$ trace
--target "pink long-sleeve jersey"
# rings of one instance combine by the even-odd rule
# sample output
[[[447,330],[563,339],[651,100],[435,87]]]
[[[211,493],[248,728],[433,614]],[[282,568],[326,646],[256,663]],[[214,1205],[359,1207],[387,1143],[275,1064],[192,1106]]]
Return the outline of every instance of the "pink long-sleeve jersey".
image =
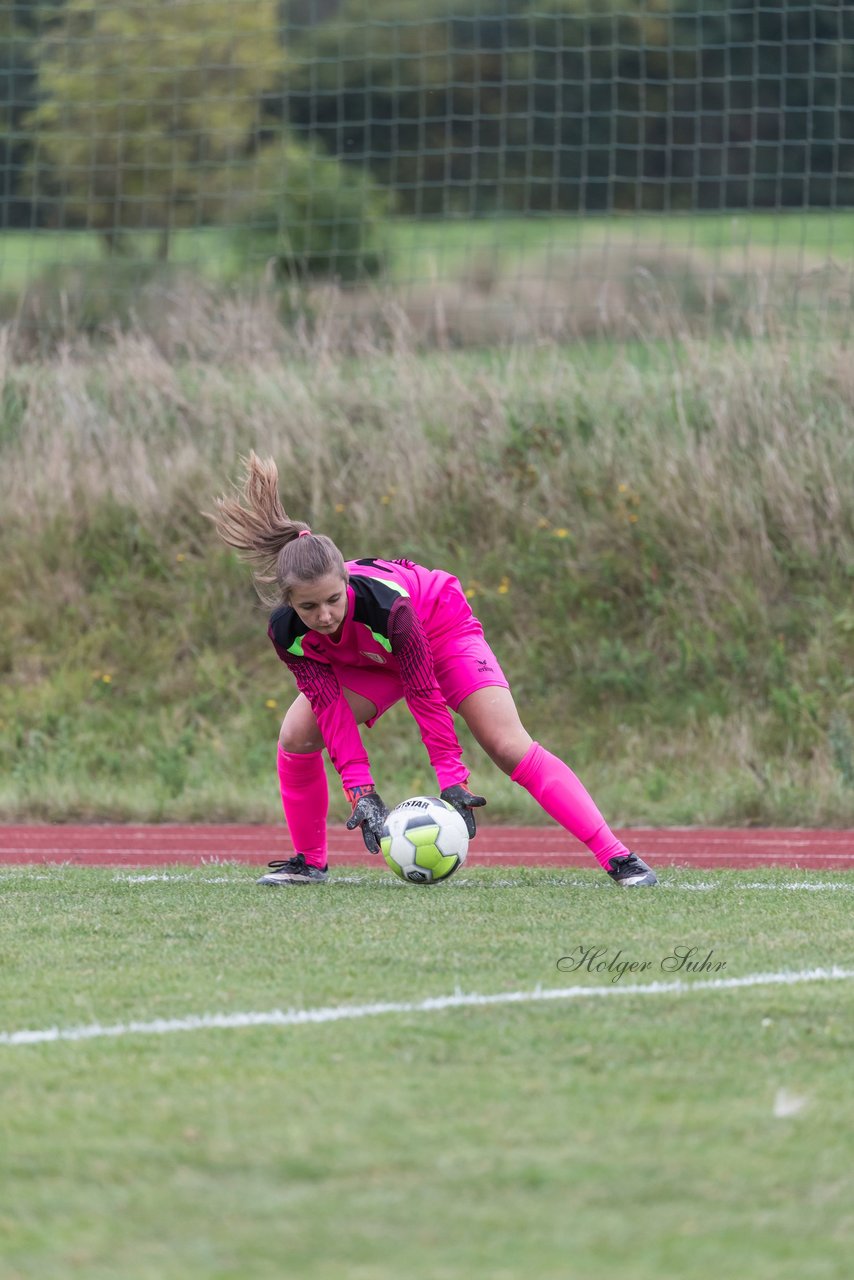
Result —
[[[278,655],[293,673],[298,687],[310,702],[331,759],[346,789],[374,784],[369,762],[356,721],[343,693],[341,677],[352,667],[386,673],[398,679],[408,706],[417,723],[440,789],[468,780],[448,706],[438,684],[432,656],[472,614],[456,579],[443,571],[426,569],[407,560],[362,559],[348,563],[347,610],[340,635],[335,639],[309,629],[289,605],[278,609],[271,616],[268,634]]]

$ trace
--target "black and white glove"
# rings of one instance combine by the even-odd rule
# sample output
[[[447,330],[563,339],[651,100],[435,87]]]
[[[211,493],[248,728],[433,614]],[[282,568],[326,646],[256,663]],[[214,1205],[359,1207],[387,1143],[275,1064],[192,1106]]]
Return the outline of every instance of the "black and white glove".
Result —
[[[472,809],[486,805],[487,801],[484,797],[472,794],[463,784],[455,784],[444,789],[440,795],[441,799],[451,804],[456,811],[464,818],[469,838],[473,838],[476,834],[476,823]]]
[[[380,851],[380,840],[388,811],[381,798],[374,788],[356,787],[347,791],[347,795],[353,806],[353,811],[346,824],[348,831],[360,827],[365,845],[369,853],[377,855]]]

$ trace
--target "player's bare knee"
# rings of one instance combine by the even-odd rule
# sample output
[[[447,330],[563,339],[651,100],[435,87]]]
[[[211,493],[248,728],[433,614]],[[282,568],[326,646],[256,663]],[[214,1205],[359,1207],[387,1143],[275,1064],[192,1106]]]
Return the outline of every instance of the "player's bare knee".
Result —
[[[521,746],[515,739],[503,740],[498,739],[494,742],[482,744],[490,758],[505,774],[510,775],[514,772],[524,755],[526,748]]]
[[[283,723],[279,736],[279,746],[284,753],[303,754],[323,749],[322,742],[316,730],[312,731],[300,726],[289,726]]]

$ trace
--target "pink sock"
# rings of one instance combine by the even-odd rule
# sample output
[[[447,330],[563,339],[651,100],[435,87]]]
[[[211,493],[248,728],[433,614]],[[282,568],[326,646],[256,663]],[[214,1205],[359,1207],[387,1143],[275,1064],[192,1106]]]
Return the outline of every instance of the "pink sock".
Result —
[[[627,855],[629,851],[610,829],[582,783],[568,766],[535,741],[511,775],[511,779],[526,789],[550,816],[589,848],[601,866],[607,870],[610,857]]]
[[[308,865],[323,867],[327,866],[327,838],[328,788],[322,752],[300,753],[285,752],[279,744],[278,751],[278,771],[282,801],[285,817],[295,851],[303,854]]]

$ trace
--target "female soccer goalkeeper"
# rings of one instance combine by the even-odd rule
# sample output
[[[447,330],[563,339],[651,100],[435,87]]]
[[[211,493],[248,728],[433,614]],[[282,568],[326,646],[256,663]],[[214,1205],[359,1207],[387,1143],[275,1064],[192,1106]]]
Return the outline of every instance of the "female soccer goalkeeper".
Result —
[[[416,720],[442,795],[464,817],[470,836],[476,834],[473,810],[487,802],[467,789],[468,776],[450,712],[458,712],[492,761],[533,796],[547,813],[589,848],[607,874],[620,886],[655,885],[656,874],[612,833],[584,786],[567,765],[533,740],[522,725],[508,684],[456,577],[405,560],[363,559],[346,562],[335,543],[287,515],[280,500],[276,464],[249,455],[243,487],[235,496],[217,498],[213,520],[222,539],[251,563],[259,595],[274,607],[267,631],[278,655],[294,675],[299,693],[284,718],[279,738],[278,769],[284,813],[296,854],[289,859],[273,861],[259,884],[279,885],[326,881],[328,788],[321,752],[326,746],[353,810],[346,827],[360,827],[367,850],[376,854],[387,810],[377,791],[358,725],[371,725],[402,696]]]

